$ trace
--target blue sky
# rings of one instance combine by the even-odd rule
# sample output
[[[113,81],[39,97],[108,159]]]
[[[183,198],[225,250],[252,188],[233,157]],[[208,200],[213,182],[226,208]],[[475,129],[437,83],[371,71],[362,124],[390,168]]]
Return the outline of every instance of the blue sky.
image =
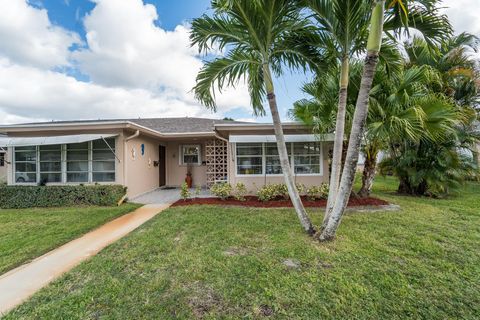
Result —
[[[0,123],[50,120],[177,116],[230,117],[243,120],[269,122],[271,117],[256,118],[252,115],[247,92],[244,85],[228,90],[217,97],[218,112],[213,114],[198,103],[190,91],[195,82],[195,77],[204,62],[189,45],[188,34],[188,22],[208,11],[210,0],[91,0],[9,0],[9,5],[0,9],[0,75]],[[451,19],[456,31],[468,31],[480,36],[480,12],[473,10],[466,12],[464,8],[474,6],[477,0],[445,0],[443,10]],[[299,87],[310,78],[300,73],[293,74],[288,73],[276,81],[277,98],[283,119],[287,120],[287,113],[294,101],[304,97]]]

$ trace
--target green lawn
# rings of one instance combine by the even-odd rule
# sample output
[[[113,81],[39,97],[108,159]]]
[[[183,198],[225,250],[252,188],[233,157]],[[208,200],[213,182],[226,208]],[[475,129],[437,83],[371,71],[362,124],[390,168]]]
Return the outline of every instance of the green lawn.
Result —
[[[378,196],[400,205],[403,209],[399,212],[351,213],[345,217],[335,243],[320,244],[303,234],[292,210],[208,207],[177,207],[166,210],[129,236],[110,246],[97,256],[82,264],[6,316],[6,319],[222,319],[254,319],[268,317],[272,319],[471,319],[480,318],[480,184],[469,184],[458,197],[447,200],[402,197],[391,194],[395,187],[393,181],[380,178],[375,187]],[[299,268],[287,268],[283,263],[287,258],[299,262]],[[310,212],[317,225],[321,220],[321,211]]]
[[[138,207],[137,205],[131,204],[127,204],[119,207],[89,207],[67,208],[43,208],[8,210],[0,210],[0,275],[13,268],[21,264],[29,261],[97,227],[114,218],[124,214]]]

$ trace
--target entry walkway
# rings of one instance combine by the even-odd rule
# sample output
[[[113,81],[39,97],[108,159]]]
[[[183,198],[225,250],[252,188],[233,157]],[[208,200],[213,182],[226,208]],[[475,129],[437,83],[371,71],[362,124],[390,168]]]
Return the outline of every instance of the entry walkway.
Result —
[[[180,192],[180,188],[172,188],[162,189],[160,188],[134,198],[130,201],[137,203],[144,204],[158,204],[173,203],[181,199]],[[198,197],[211,197],[212,195],[208,189],[202,188]],[[195,189],[194,188],[190,189],[192,196],[195,196]]]
[[[0,276],[0,317],[7,312],[24,301],[40,289],[77,265],[81,262],[96,254],[105,247],[123,237],[152,218],[160,212],[169,207],[169,203],[163,204],[147,205],[107,223],[99,228],[88,233],[83,236],[64,245],[26,264],[12,270]]]

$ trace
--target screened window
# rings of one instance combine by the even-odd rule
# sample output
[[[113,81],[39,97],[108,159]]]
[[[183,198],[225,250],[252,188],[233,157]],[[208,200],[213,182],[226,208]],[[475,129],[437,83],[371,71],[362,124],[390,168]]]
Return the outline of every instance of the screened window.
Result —
[[[58,182],[62,182],[62,145],[47,145],[45,146],[40,146],[39,148],[40,162],[39,160],[40,168],[40,181],[46,183]]]
[[[115,182],[115,138],[106,139],[107,143],[102,139],[89,142],[61,145],[50,145],[26,147],[14,147],[15,180],[16,183],[35,183],[39,182],[52,183],[64,183]]]
[[[316,142],[306,142],[302,143],[294,143],[294,162],[294,174],[320,174],[320,163],[321,159],[320,157],[321,151],[321,147],[320,143]]]
[[[37,178],[36,174],[37,168],[37,150],[35,146],[31,147],[16,147],[14,155],[15,157],[15,181],[18,183],[33,183],[37,182]]]
[[[200,145],[182,145],[181,148],[181,153],[182,155],[181,160],[183,165],[192,164],[201,164],[201,155],[200,151],[201,149]]]
[[[67,174],[66,176],[67,182],[80,183],[89,181],[89,141],[84,143],[72,144],[68,144],[66,147],[66,168]]]
[[[236,162],[238,175],[277,175],[282,174],[282,170],[279,158],[277,144],[275,143],[236,143]],[[321,174],[322,170],[322,166],[321,162],[322,156],[321,144],[318,142],[296,142],[286,144],[288,154],[290,163],[294,169],[294,173],[300,175]]]
[[[278,148],[276,143],[265,143],[265,150],[266,174],[282,174],[282,170],[278,153]],[[291,143],[286,143],[287,151],[290,158],[291,155]]]
[[[92,142],[92,178],[94,182],[111,182],[115,181],[115,153],[114,155],[115,147],[115,141],[114,137],[109,139],[102,140],[96,140]]]
[[[1,167],[5,166],[5,153],[0,153],[0,167]]]
[[[251,175],[262,174],[263,170],[263,145],[260,143],[252,143],[250,144],[237,144],[236,148],[237,154],[237,173],[243,175]]]

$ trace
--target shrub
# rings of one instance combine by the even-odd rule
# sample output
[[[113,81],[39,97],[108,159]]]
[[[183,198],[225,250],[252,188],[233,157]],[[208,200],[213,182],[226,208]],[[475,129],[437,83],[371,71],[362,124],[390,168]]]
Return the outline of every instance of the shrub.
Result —
[[[268,201],[276,199],[280,197],[281,197],[287,200],[289,199],[289,195],[287,186],[284,184],[266,184],[257,191],[257,196],[260,201]]]
[[[306,194],[306,189],[307,189],[305,185],[300,183],[296,183],[296,187],[298,191],[300,196],[302,196]]]
[[[199,185],[198,184],[195,188],[195,197],[198,198],[200,196],[202,187]]]
[[[126,194],[126,187],[119,185],[95,185],[85,186],[79,185],[77,186],[0,186],[0,208],[7,209],[13,209],[37,207],[51,207],[72,206],[87,205],[110,206],[117,205],[118,201]]]
[[[328,196],[328,192],[329,192],[327,184],[322,183],[321,185],[317,186],[312,186],[307,188],[306,192],[308,199],[313,201],[319,199],[326,199]]]
[[[181,198],[185,201],[189,198],[191,197],[191,193],[186,182],[183,182],[181,186],[180,194]]]
[[[235,187],[235,189],[233,195],[236,200],[240,201],[244,201],[246,200],[245,196],[246,196],[248,192],[246,187],[244,183],[240,182],[238,182]]]
[[[217,183],[213,185],[210,190],[214,195],[222,199],[223,200],[225,200],[231,196],[232,190],[232,186],[228,183]]]

